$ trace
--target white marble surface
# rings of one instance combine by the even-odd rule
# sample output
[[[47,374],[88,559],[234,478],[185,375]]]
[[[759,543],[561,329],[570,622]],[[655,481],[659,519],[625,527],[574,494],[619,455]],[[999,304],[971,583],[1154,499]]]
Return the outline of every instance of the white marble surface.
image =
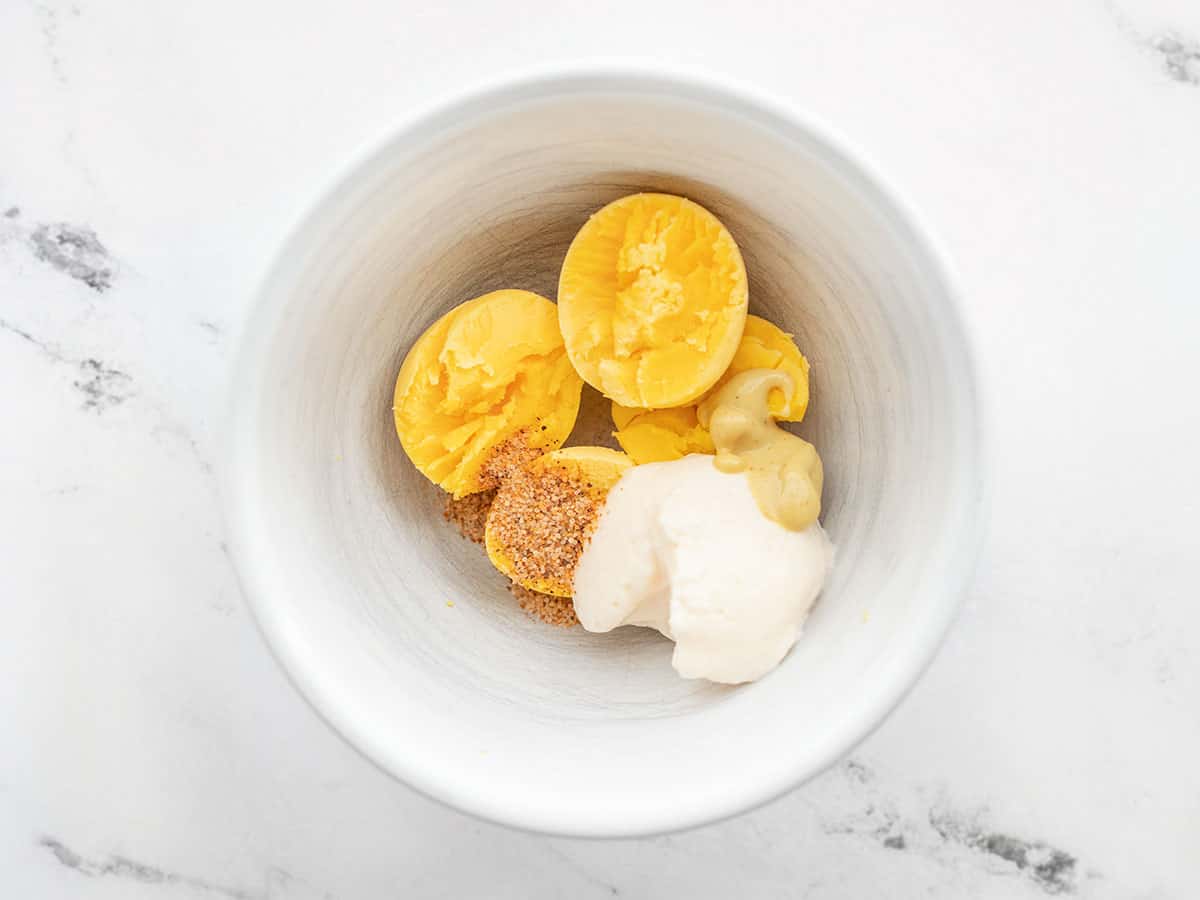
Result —
[[[1200,557],[1200,420],[1195,359],[1200,346],[1200,6],[1187,2],[918,3],[826,2],[773,4],[769,16],[744,2],[607,5],[538,0],[506,5],[379,2],[1,0],[0,18],[0,381],[4,403],[0,474],[0,888],[11,898],[772,897],[1190,898],[1200,895],[1200,594],[1189,580]],[[297,206],[341,161],[420,101],[520,65],[594,55],[636,55],[707,67],[772,90],[836,124],[923,206],[958,262],[976,320],[995,414],[996,500],[990,537],[962,616],[940,657],[898,711],[844,763],[768,808],[713,827],[653,840],[600,843],[545,839],[480,823],[425,800],[376,771],[323,725],[285,681],[253,627],[224,551],[213,477],[224,379],[257,274]]]

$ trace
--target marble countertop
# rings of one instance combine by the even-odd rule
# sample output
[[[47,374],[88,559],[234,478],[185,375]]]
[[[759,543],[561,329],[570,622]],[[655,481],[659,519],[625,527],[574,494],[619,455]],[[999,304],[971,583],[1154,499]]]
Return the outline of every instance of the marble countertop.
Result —
[[[802,2],[750,17],[746,2],[610,5],[541,0],[508,5],[378,2],[8,0],[0,5],[0,346],[4,428],[0,448],[0,888],[11,898],[543,898],[658,897],[1193,898],[1200,892],[1200,595],[1187,581],[1200,559],[1200,407],[1195,398],[1200,330],[1200,6],[1187,2],[952,3]],[[315,185],[419,102],[518,66],[597,55],[631,55],[705,67],[768,89],[834,123],[920,204],[956,259],[980,331],[982,363],[995,414],[996,497],[989,538],[962,615],[939,658],[899,710],[843,763],[766,809],[689,833],[638,841],[586,842],[518,834],[447,810],[382,775],[326,728],[289,685],[255,630],[226,557],[213,474],[229,359],[266,256]]]

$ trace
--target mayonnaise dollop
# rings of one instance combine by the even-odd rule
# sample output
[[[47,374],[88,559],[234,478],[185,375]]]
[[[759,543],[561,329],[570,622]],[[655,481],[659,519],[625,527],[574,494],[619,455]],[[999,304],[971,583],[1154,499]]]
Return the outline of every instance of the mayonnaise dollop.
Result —
[[[830,571],[834,549],[817,521],[797,532],[765,517],[745,475],[718,471],[713,456],[696,454],[672,461],[638,466],[625,473],[609,493],[600,519],[574,573],[574,605],[581,624],[589,631],[604,632],[625,624],[653,627],[676,642],[671,664],[681,676],[725,683],[753,682],[775,668],[798,639],[802,626]]]

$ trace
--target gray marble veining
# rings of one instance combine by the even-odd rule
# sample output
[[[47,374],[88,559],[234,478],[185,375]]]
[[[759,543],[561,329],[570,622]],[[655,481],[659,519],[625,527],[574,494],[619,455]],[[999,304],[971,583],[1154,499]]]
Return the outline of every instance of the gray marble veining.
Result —
[[[65,223],[41,224],[33,230],[30,239],[34,254],[41,260],[62,273],[83,283],[95,291],[102,292],[113,286],[114,266],[108,252],[93,230],[85,226],[76,226]]]
[[[0,331],[16,337],[38,349],[45,357],[53,362],[75,368],[77,377],[72,384],[82,396],[81,409],[97,413],[101,413],[126,401],[133,393],[133,380],[128,374],[95,358],[75,358],[66,354],[57,345],[36,337],[27,331],[5,320],[0,318]]]
[[[37,841],[39,846],[49,851],[60,864],[81,876],[88,878],[112,878],[116,880],[126,880],[142,884],[185,887],[204,894],[236,900],[270,900],[271,889],[249,890],[222,884],[193,876],[170,871],[116,854],[96,859],[86,858],[55,838],[44,836]],[[275,870],[272,874],[273,880],[286,882],[291,880],[291,876],[281,870]]]

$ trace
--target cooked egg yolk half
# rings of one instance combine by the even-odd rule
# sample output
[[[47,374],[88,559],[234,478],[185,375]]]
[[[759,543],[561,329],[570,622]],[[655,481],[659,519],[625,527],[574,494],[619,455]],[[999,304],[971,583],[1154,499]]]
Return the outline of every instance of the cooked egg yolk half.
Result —
[[[513,435],[525,431],[532,446],[550,451],[560,446],[574,427],[583,383],[568,359],[559,329],[556,307],[550,300],[528,291],[502,290],[465,302],[439,319],[420,336],[405,358],[396,381],[393,410],[396,430],[406,453],[424,475],[456,497],[495,487],[480,473],[493,450]]]
[[[574,239],[566,255],[559,280],[559,320],[568,355],[582,378],[614,401],[625,406],[660,409],[691,404],[708,391],[728,368],[742,335],[748,303],[747,275],[741,254],[729,231],[708,210],[682,197],[663,194],[636,194],[614,201],[591,216]]]
[[[634,463],[627,455],[613,449],[591,446],[576,446],[552,452],[536,459],[521,474],[504,480],[490,509],[485,532],[485,548],[495,568],[529,590],[561,597],[571,597],[573,570],[596,523],[596,517],[608,491]]]

